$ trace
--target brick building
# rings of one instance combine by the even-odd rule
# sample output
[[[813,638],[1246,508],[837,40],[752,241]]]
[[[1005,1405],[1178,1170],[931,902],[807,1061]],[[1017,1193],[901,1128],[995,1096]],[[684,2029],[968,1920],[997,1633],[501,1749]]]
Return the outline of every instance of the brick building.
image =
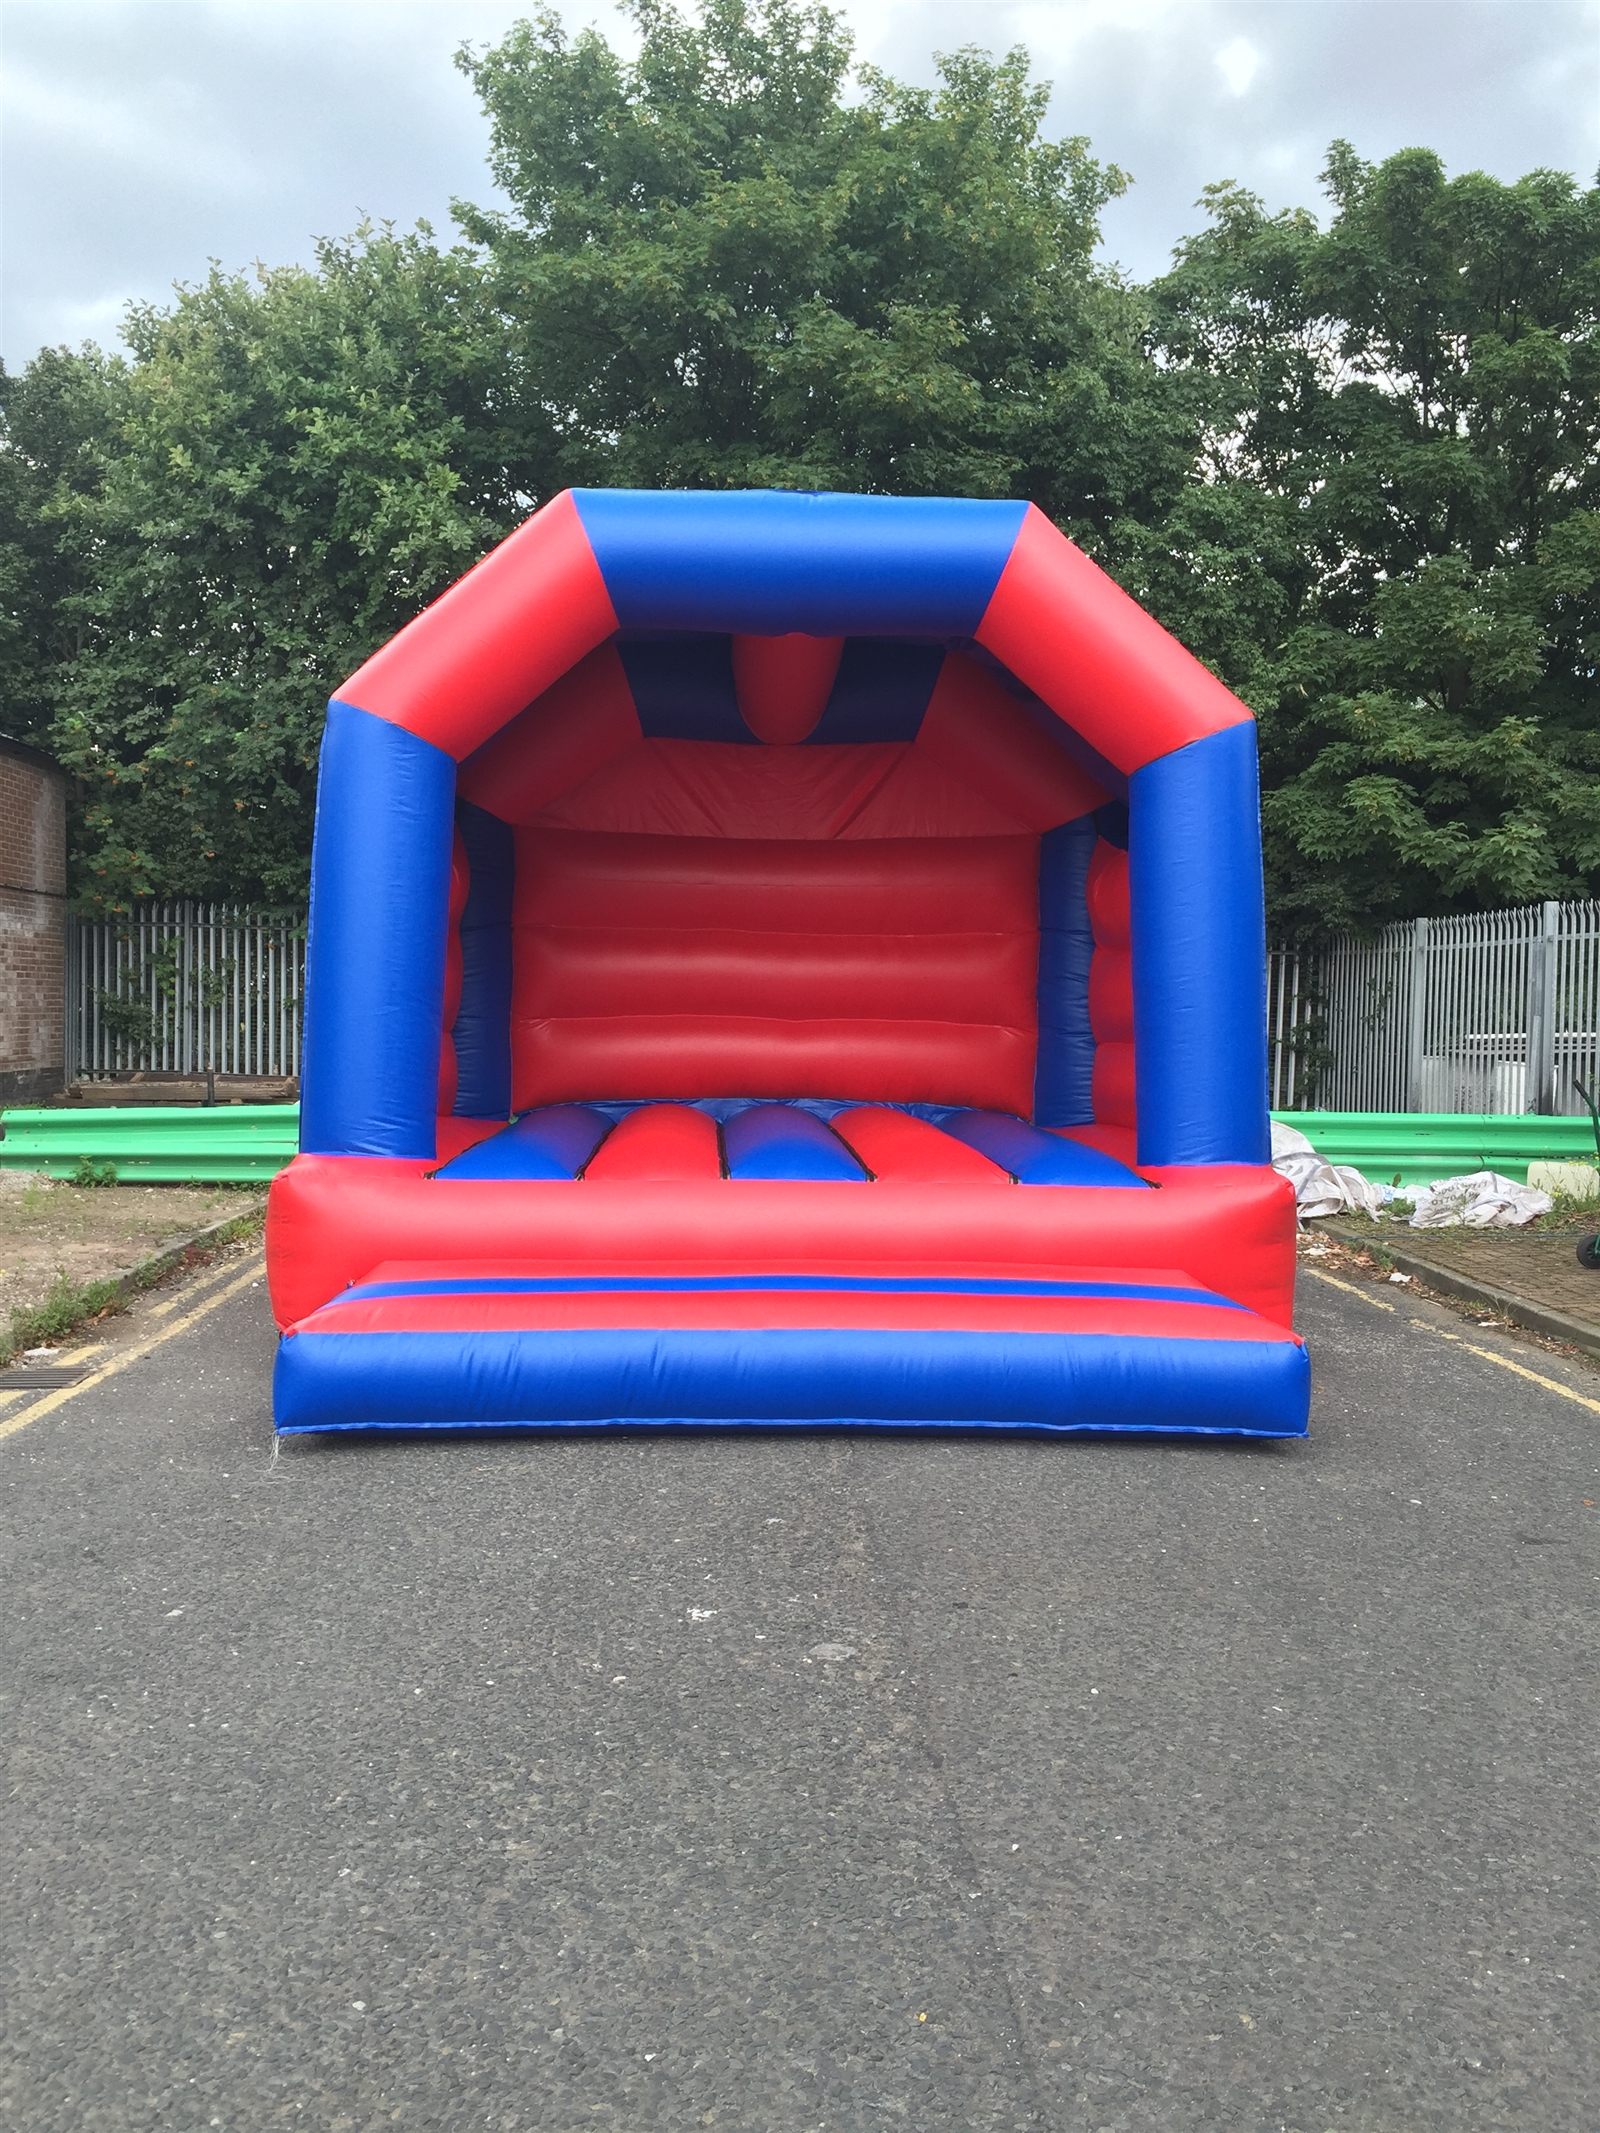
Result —
[[[48,756],[25,744],[0,737],[0,1104],[30,1103],[60,1092],[64,1076],[65,943],[66,904],[65,773]]]

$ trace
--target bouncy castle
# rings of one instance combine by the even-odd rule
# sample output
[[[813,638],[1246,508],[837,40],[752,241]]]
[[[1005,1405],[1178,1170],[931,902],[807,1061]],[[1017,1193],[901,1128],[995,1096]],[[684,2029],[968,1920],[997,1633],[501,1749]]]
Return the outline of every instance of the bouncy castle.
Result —
[[[1310,1376],[1293,1316],[1294,1196],[1268,1165],[1262,888],[1254,724],[1245,707],[1035,509],[1019,503],[820,494],[570,491],[549,503],[366,663],[330,704],[316,809],[300,1155],[274,1183],[268,1225],[279,1430],[748,1426],[1303,1434]]]

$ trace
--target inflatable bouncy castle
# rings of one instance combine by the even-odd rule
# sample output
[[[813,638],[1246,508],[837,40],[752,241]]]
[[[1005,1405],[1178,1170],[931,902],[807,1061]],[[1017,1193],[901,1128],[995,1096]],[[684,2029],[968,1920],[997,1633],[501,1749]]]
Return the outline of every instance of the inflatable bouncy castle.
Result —
[[[1294,1196],[1268,1165],[1262,892],[1254,725],[1245,707],[1029,505],[799,493],[577,492],[549,503],[363,666],[331,704],[321,763],[313,864],[301,1153],[274,1184],[268,1226],[279,1430],[729,1426],[1304,1433],[1308,1362],[1292,1326]]]

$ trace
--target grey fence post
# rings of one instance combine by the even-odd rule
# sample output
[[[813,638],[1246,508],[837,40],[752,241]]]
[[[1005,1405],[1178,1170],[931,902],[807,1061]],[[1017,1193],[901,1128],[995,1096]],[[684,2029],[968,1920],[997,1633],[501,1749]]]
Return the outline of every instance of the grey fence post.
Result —
[[[1543,1111],[1540,1065],[1543,1057],[1546,1022],[1546,967],[1542,938],[1536,937],[1528,943],[1525,1019],[1526,1023],[1524,1101],[1524,1113],[1535,1114]]]
[[[1413,923],[1409,978],[1407,1068],[1407,1109],[1413,1113],[1423,1110],[1423,1071],[1428,995],[1428,968],[1430,920],[1418,917]]]
[[[1548,1115],[1556,1109],[1555,1071],[1557,1024],[1559,1018],[1558,975],[1560,905],[1552,900],[1543,904],[1541,931],[1529,945],[1526,1085],[1525,1102],[1527,1112]]]
[[[82,974],[81,920],[70,912],[66,916],[64,931],[63,1004],[64,1014],[63,1085],[70,1088],[78,1079],[80,1060],[80,1022]]]

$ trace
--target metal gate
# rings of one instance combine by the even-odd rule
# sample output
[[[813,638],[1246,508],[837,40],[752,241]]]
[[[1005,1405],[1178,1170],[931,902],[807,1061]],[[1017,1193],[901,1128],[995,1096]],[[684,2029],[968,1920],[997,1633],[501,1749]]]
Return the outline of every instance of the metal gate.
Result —
[[[68,923],[66,1066],[68,1081],[134,1072],[294,1077],[300,1073],[306,920],[300,914],[264,915],[225,905],[179,902],[151,905],[124,919]]]

